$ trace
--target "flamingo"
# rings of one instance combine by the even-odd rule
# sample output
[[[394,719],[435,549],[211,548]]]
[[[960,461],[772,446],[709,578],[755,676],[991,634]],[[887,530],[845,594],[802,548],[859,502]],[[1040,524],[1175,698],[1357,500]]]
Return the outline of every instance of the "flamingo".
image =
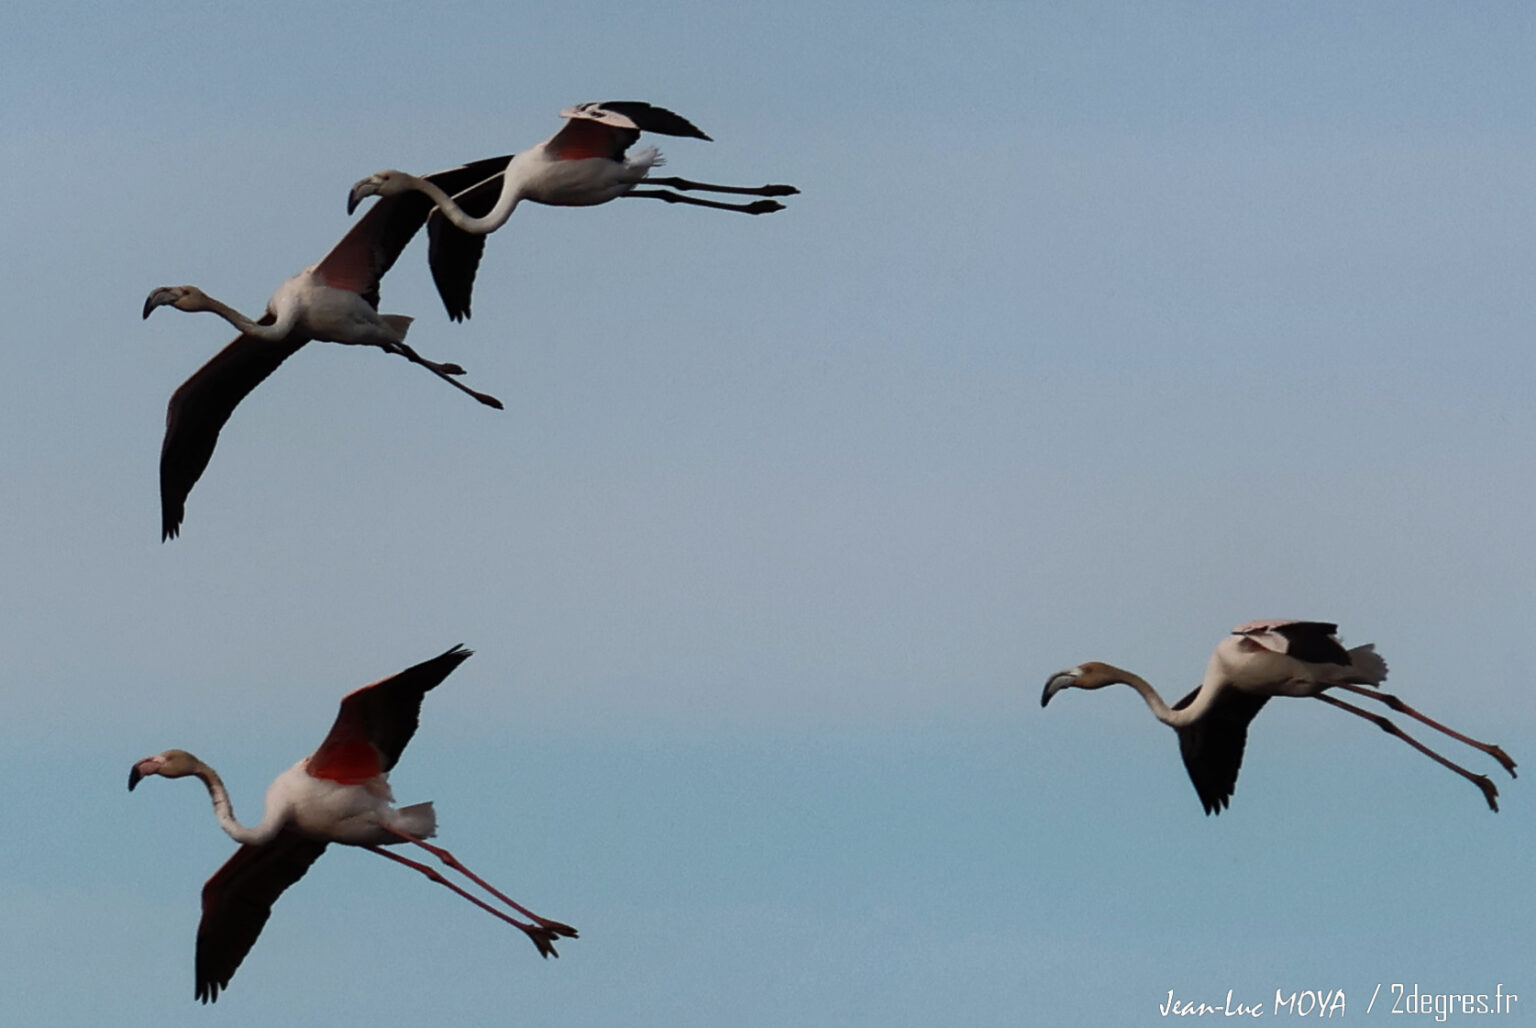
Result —
[[[551,138],[511,158],[498,172],[451,197],[452,186],[396,170],[383,171],[356,182],[349,193],[348,212],[353,212],[363,198],[372,195],[386,197],[413,190],[427,194],[438,207],[429,221],[429,266],[452,321],[470,317],[470,295],[486,235],[504,225],[522,199],[555,206],[591,206],[623,196],[641,197],[756,215],[780,211],[784,205],[768,198],[738,205],[688,196],[670,190],[691,190],[768,197],[794,195],[800,191],[789,184],[742,187],[706,184],[679,178],[652,178],[647,175],[665,162],[656,147],[645,147],[626,158],[626,152],[642,131],[711,140],[707,135],[686,119],[669,110],[636,100],[582,103],[559,112],[569,123]],[[649,185],[668,186],[672,189],[636,189],[642,181]]]
[[[165,286],[151,291],[141,313],[146,320],[157,307],[168,305],[189,312],[206,311],[218,314],[242,333],[175,390],[169,402],[160,465],[162,541],[178,536],[188,494],[210,461],[219,433],[238,404],[281,364],[311,340],[375,346],[420,365],[484,404],[502,410],[500,400],[469,388],[452,377],[464,374],[462,367],[425,360],[403,341],[412,318],[377,313],[379,281],[426,219],[432,205],[427,198],[413,193],[382,200],[318,262],[284,282],[269,300],[265,314],[256,322],[193,286]],[[479,161],[427,177],[449,189],[462,189],[505,166],[507,157]]]
[[[458,645],[447,652],[345,696],[333,726],[316,751],[279,775],[267,790],[264,817],[254,828],[236,821],[226,789],[215,770],[191,754],[174,748],[136,762],[129,773],[129,791],[147,776],[200,778],[209,792],[219,824],[241,846],[204,886],[195,960],[196,998],[205,1003],[216,1001],[255,942],[277,898],[303,875],[331,842],[357,846],[414,869],[526,933],[544,957],[558,956],[553,944],[558,937],[577,938],[575,928],[540,917],[498,891],[461,864],[448,850],[423,841],[435,834],[436,816],[431,802],[395,808],[387,778],[416,729],[423,695],[438,685],[473,652]],[[444,878],[437,870],[381,848],[406,843],[421,847],[532,921],[514,918]]]
[[[1496,786],[1486,775],[1474,774],[1405,734],[1390,720],[1327,694],[1325,690],[1338,689],[1370,697],[1496,759],[1514,778],[1516,765],[1499,746],[1479,742],[1432,720],[1394,696],[1373,690],[1387,678],[1387,665],[1370,644],[1345,650],[1337,638],[1336,624],[1291,620],[1258,620],[1239,626],[1214,649],[1201,684],[1170,709],[1151,685],[1132,672],[1101,662],[1088,662],[1050,676],[1040,699],[1043,708],[1056,693],[1068,688],[1094,689],[1123,683],[1138,691],[1157,719],[1177,730],[1183,761],[1207,815],[1220,813],[1234,790],[1246,739],[1247,727],[1269,698],[1276,696],[1313,697],[1364,718],[1479,786],[1491,810],[1498,811]]]

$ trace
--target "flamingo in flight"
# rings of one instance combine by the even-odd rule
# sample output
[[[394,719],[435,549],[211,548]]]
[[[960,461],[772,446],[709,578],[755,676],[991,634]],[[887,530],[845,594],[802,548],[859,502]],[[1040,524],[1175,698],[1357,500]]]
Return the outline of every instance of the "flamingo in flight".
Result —
[[[226,789],[216,771],[190,753],[174,749],[135,762],[128,778],[129,791],[147,776],[198,777],[208,789],[219,824],[242,847],[204,884],[195,958],[196,998],[204,1003],[216,1001],[257,939],[277,898],[303,875],[331,842],[357,846],[414,869],[524,932],[545,957],[558,956],[553,945],[557,937],[577,938],[575,928],[533,914],[468,870],[447,850],[423,841],[435,833],[436,815],[430,802],[395,808],[387,778],[416,729],[423,695],[443,681],[472,651],[456,646],[441,655],[346,695],[331,729],[316,751],[276,777],[267,792],[264,817],[254,828],[236,821]],[[466,891],[433,868],[381,848],[406,843],[421,847],[529,920],[521,921]]]
[[[264,315],[255,322],[194,286],[161,286],[150,293],[141,312],[146,319],[157,307],[168,305],[184,311],[217,313],[242,333],[184,382],[169,400],[160,464],[163,540],[178,536],[188,494],[210,461],[219,433],[239,403],[283,362],[311,340],[375,346],[419,364],[482,403],[501,410],[500,400],[462,385],[454,376],[465,373],[460,366],[425,360],[403,341],[412,318],[377,313],[379,281],[427,218],[432,202],[419,194],[406,194],[381,200],[321,261],[284,282],[269,301]],[[428,176],[427,180],[449,189],[463,189],[504,167],[508,157],[487,159]]]
[[[1218,814],[1230,801],[1242,759],[1248,725],[1271,696],[1312,697],[1364,718],[1477,785],[1493,811],[1498,811],[1496,786],[1486,775],[1474,774],[1405,734],[1389,719],[1327,694],[1324,690],[1337,689],[1372,698],[1494,758],[1515,778],[1515,764],[1500,747],[1474,740],[1418,712],[1396,697],[1373,689],[1387,678],[1387,665],[1369,644],[1346,650],[1336,638],[1336,624],[1290,620],[1259,620],[1239,626],[1214,649],[1201,684],[1170,709],[1151,685],[1132,672],[1101,662],[1088,662],[1050,676],[1040,700],[1043,708],[1057,692],[1070,688],[1095,689],[1114,684],[1128,684],[1141,695],[1156,718],[1177,731],[1182,759],[1207,814]]]
[[[421,191],[437,205],[428,223],[430,269],[452,321],[469,317],[473,282],[484,245],[483,236],[503,226],[523,199],[555,206],[591,206],[623,196],[641,197],[756,215],[780,211],[784,204],[768,199],[736,204],[683,195],[673,189],[768,197],[794,195],[800,191],[789,184],[742,187],[707,184],[674,177],[647,177],[665,161],[655,147],[644,147],[626,158],[626,152],[644,132],[711,140],[707,135],[686,119],[669,110],[639,101],[612,101],[579,104],[559,112],[569,122],[551,138],[515,155],[493,174],[455,194],[452,185],[396,170],[383,171],[356,182],[348,197],[349,214],[368,195],[387,197],[407,191]],[[671,189],[639,189],[641,183]]]

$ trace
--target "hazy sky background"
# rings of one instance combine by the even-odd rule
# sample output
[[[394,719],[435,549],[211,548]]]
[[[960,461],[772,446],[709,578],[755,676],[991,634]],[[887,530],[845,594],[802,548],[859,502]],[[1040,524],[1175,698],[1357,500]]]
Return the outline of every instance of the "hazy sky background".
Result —
[[[1273,702],[1256,722],[1231,811],[1205,818],[1167,730],[1127,688],[1037,702],[1049,673],[1090,658],[1117,662],[1181,696],[1229,627],[1257,616],[1328,619],[1390,661],[1390,690],[1536,769],[1532,678],[1536,208],[1536,14],[1523,4],[337,4],[22,3],[0,10],[7,370],[0,392],[5,541],[0,547],[0,768],[7,782],[0,954],[5,1024],[117,1026],[413,1023],[661,1026],[1152,1025],[1165,997],[1273,1003],[1275,990],[1345,990],[1349,1020],[1381,1023],[1392,982],[1431,992],[1520,992],[1514,1023],[1536,1016],[1532,783],[1499,776],[1503,812],[1491,815],[1473,787],[1360,720],[1311,701]],[[385,354],[318,343],[295,356],[234,414],[176,541],[160,543],[156,465],[169,393],[234,333],[213,315],[138,314],[150,288],[192,282],[248,313],[343,235],[349,184],[387,166],[427,172],[546,139],[569,103],[641,98],[682,112],[716,140],[658,139],[673,173],[711,182],[799,184],[787,211],[760,219],[625,199],[591,211],[525,207],[489,243],[469,324],[446,321],[417,241],[383,283],[383,310],[416,316],[410,342],[507,402],[498,414]],[[464,642],[477,653],[434,694],[393,781],[401,802],[436,800],[442,842],[507,893],[582,930],[548,963],[517,933],[401,867],[335,847],[277,905],[262,938],[214,1008],[192,1001],[199,886],[234,850],[192,782],[123,789],[133,760],[177,745],[218,767],[249,824],[271,778],[320,742],[343,693]],[[1447,755],[1498,775],[1494,762],[1451,742]]]

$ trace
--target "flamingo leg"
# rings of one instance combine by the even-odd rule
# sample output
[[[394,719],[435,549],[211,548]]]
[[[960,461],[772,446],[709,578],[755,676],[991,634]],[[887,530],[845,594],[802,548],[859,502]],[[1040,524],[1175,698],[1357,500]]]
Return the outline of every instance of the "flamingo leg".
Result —
[[[465,373],[463,368],[456,364],[435,362],[425,359],[403,342],[395,342],[384,347],[387,351],[395,353],[418,365],[422,366],[453,386],[471,396],[483,404],[498,409],[504,409],[502,402],[493,396],[479,392],[468,387],[452,376],[461,375]]]
[[[391,826],[383,826],[388,831],[404,840],[422,848],[433,854],[445,865],[457,871],[512,908],[530,918],[540,927],[558,936],[577,938],[577,930],[560,922],[545,918],[526,908],[492,886],[465,866],[449,851],[444,848],[434,845]]]
[[[1463,743],[1485,752],[1499,762],[1512,777],[1518,777],[1515,771],[1516,764],[1499,746],[1475,740],[1448,727],[1422,714],[1394,695],[1379,692],[1356,685],[1344,683],[1340,683],[1333,686],[1375,699],[1386,704],[1394,710],[1409,716]]]
[[[1479,787],[1493,812],[1498,812],[1496,785],[1485,775],[1475,774],[1439,754],[1406,734],[1385,716],[1375,714],[1354,705],[1325,694],[1317,694],[1315,698],[1345,710],[1372,722],[1388,733],[1397,737],[1435,761],[1464,777]]]
[[[499,910],[450,881],[435,869],[373,845],[369,845],[364,848],[403,865],[419,871],[432,881],[444,886],[481,908],[524,932],[546,959],[551,956],[559,957],[553,944],[558,933],[545,926],[524,923]],[[574,930],[569,933],[574,936]]]
[[[756,215],[775,212],[784,208],[783,204],[773,200],[761,200],[746,204],[732,204],[691,197],[666,190],[643,190],[635,189],[622,195],[629,197],[656,198],[669,203],[681,203],[724,210],[735,211]],[[657,180],[646,179],[648,182]]]
[[[738,187],[701,183],[676,177],[647,177],[644,182],[684,190],[697,190],[742,195],[773,196],[797,195],[800,191],[796,187],[785,185],[766,185],[762,187]]]

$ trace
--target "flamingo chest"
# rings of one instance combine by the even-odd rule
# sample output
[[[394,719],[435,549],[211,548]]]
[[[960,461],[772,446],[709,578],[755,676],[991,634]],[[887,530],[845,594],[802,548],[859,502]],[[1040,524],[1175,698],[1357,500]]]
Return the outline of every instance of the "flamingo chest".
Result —
[[[582,206],[602,204],[625,194],[644,176],[645,171],[605,157],[590,157],[564,160],[546,160],[529,179],[523,189],[526,198],[542,204],[560,206]]]
[[[380,828],[380,823],[389,819],[391,798],[387,784],[381,777],[362,784],[345,784],[306,775],[302,793],[291,805],[290,821],[293,829],[316,838],[351,844],[374,844],[393,841],[394,837]]]
[[[316,277],[312,277],[304,290],[299,324],[302,331],[313,339],[347,344],[384,345],[400,342],[398,334],[385,323],[374,308],[356,292],[326,285]]]
[[[1254,695],[1269,695],[1306,696],[1316,691],[1317,685],[1309,665],[1288,655],[1274,652],[1256,644],[1237,639],[1228,639],[1221,644],[1212,658],[1213,670],[1233,688]]]

